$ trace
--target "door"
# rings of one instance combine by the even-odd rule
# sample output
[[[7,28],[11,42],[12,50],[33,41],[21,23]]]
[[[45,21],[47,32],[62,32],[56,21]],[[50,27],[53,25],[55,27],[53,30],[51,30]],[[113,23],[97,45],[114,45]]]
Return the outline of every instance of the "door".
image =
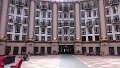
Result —
[[[86,47],[82,47],[82,54],[85,55],[86,51]]]
[[[6,46],[5,49],[5,55],[9,55],[9,54],[11,51],[11,46]]]
[[[18,55],[19,47],[14,47],[13,55]]]
[[[51,47],[47,47],[47,54],[51,54]]]
[[[59,54],[74,54],[74,45],[59,45]]]
[[[119,56],[120,54],[120,47],[117,47],[117,52]]]
[[[23,51],[25,54],[26,50],[26,47],[21,47],[21,55]]]
[[[34,53],[36,54],[38,51],[38,47],[34,47]]]
[[[115,55],[114,51],[114,47],[109,47],[109,54],[111,55]]]
[[[89,47],[89,53],[93,52],[93,47]]]
[[[41,47],[41,50],[40,50],[42,54],[45,54],[45,47]]]
[[[100,47],[95,47],[96,53],[96,55],[100,55]]]

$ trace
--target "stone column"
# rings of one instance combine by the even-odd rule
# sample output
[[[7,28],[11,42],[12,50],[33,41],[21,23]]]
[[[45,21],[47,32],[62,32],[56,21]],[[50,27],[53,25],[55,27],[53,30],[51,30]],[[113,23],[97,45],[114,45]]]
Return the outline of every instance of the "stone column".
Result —
[[[99,9],[100,21],[100,27],[101,39],[103,41],[107,40],[106,25],[105,20],[105,15],[104,2],[103,0],[99,0]]]
[[[52,22],[53,26],[53,39],[52,37],[53,41],[56,41],[57,39],[57,12],[58,14],[57,7],[57,3],[54,2],[53,5],[53,17],[52,15],[53,19],[53,24]]]
[[[99,12],[100,22],[100,26],[101,40],[101,52],[105,53],[104,54],[104,55],[108,55],[109,54],[108,50],[109,52],[107,40],[106,26],[105,19],[105,15],[104,2],[103,0],[98,0],[99,2],[98,1],[99,8]]]
[[[76,31],[75,36],[75,43],[76,41],[75,46],[75,55],[77,51],[78,53],[78,51],[81,52],[82,52],[81,49],[81,42],[80,44],[81,40],[81,34],[80,29],[81,31],[80,18],[80,6],[78,2],[76,2],[75,5],[75,28],[76,26],[75,31]]]
[[[27,54],[28,52],[33,53],[34,49],[34,42],[33,44],[34,38],[33,40],[34,36],[34,27],[35,13],[35,1],[37,0],[31,0],[30,3],[30,11],[29,16],[30,14],[29,21],[29,25],[28,29],[29,28],[28,34],[28,38],[27,42],[28,40],[27,47]]]
[[[57,40],[58,42],[57,33],[57,17],[58,19],[57,14],[58,12],[57,7],[57,3],[55,1],[53,4],[53,12],[52,21],[53,19],[52,28],[52,32],[53,30],[52,35],[53,33],[52,38],[52,54],[54,50],[57,52],[58,52],[58,45]]]
[[[21,54],[21,47],[19,45],[19,49],[18,54]]]
[[[29,17],[30,15],[29,20],[29,26],[28,29],[29,27],[28,36],[28,40],[31,41],[33,40],[34,34],[34,26],[35,14],[35,0],[31,0],[30,5],[30,10]]]
[[[6,43],[3,41],[7,39],[6,38],[5,35],[6,37],[7,24],[7,14],[8,10],[9,0],[2,0],[2,1],[1,5],[2,3],[0,10],[1,10],[1,14],[0,17],[1,15],[0,19],[1,17],[0,22],[0,42],[1,40],[0,45],[0,55],[4,55],[5,53],[5,47]]]
[[[0,40],[5,40],[6,33],[7,27],[7,17],[8,19],[7,14],[8,10],[9,0],[3,0],[2,3],[2,8],[1,15],[0,28]]]

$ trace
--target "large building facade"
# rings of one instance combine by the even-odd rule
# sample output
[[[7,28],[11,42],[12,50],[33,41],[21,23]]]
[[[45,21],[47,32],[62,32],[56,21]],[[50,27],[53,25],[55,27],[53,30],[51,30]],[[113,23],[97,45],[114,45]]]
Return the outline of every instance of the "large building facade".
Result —
[[[103,54],[103,51],[105,55],[120,55],[120,0],[55,0],[57,1],[49,0],[0,0],[0,55],[6,55],[10,53],[10,52],[14,54],[15,55],[20,54],[23,52],[27,52],[34,53],[39,52],[47,54],[54,54],[52,53],[61,54],[76,54],[79,52],[82,54],[94,52],[98,53],[102,52]]]

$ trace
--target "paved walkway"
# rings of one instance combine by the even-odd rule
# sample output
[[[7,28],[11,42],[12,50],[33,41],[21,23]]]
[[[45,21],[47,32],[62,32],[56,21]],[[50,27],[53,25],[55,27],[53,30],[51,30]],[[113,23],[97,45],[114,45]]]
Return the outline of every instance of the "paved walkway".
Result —
[[[59,68],[88,68],[86,65],[81,62],[71,55],[63,55],[60,63]]]

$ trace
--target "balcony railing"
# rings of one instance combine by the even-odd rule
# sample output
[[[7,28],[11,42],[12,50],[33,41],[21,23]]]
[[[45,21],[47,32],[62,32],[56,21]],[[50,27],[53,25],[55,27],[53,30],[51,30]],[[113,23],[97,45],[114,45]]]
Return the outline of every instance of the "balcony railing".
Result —
[[[19,26],[23,25],[22,24],[22,21],[20,20],[14,20],[14,25]]]
[[[84,6],[85,10],[92,10],[92,5],[88,4],[87,4]]]
[[[41,10],[46,11],[47,9],[47,5],[41,5]]]
[[[46,28],[47,26],[46,22],[41,22],[40,25],[41,28]]]
[[[118,5],[119,5],[120,1],[118,0],[111,0],[110,3],[111,6]]]
[[[86,27],[93,27],[93,25],[92,21],[88,21],[90,22],[86,22]]]
[[[120,25],[120,20],[118,19],[113,19],[112,22],[113,25]]]
[[[69,7],[65,6],[64,8],[63,6],[63,11],[65,12],[69,12]]]
[[[25,4],[21,1],[16,1],[16,7],[18,7],[22,8],[24,5]]]

